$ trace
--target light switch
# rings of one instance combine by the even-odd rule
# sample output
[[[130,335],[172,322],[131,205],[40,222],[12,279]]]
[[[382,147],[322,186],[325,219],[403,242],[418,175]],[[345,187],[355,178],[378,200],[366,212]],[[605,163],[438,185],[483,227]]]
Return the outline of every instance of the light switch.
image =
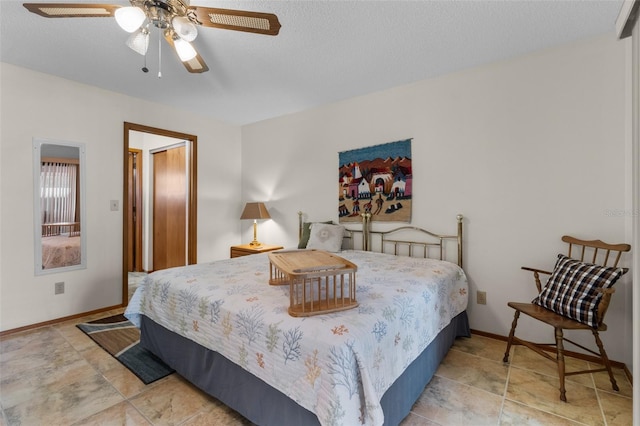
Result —
[[[119,201],[117,200],[111,200],[110,203],[110,210],[113,211],[118,211],[119,209]]]

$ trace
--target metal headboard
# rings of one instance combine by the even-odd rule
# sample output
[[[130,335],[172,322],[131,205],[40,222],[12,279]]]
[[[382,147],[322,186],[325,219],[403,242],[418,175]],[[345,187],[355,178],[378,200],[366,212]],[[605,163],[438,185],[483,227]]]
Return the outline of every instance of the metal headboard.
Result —
[[[380,252],[389,253],[391,246],[393,255],[400,255],[403,251],[409,256],[415,256],[416,249],[421,249],[424,258],[430,257],[430,250],[435,249],[439,260],[445,260],[446,251],[445,246],[446,241],[455,241],[457,248],[457,264],[463,268],[463,214],[456,215],[457,225],[457,235],[447,235],[434,233],[421,228],[410,226],[404,226],[385,231],[371,231],[371,213],[362,213],[362,229],[352,229],[346,228],[343,247],[350,249],[360,249],[364,251],[373,251],[374,245]],[[299,238],[301,237],[303,227],[302,212],[298,212],[299,216]],[[399,236],[411,232],[411,239],[403,239]],[[362,243],[356,248],[356,240]]]

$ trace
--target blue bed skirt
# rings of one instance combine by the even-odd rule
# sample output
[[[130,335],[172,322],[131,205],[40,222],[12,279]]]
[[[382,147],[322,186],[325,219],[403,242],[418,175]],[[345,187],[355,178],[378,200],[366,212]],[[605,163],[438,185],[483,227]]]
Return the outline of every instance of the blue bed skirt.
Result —
[[[302,407],[285,395],[221,355],[194,342],[170,331],[142,315],[141,328],[141,344],[164,361],[183,377],[208,394],[218,399],[254,423],[263,426],[302,426],[319,424],[316,415]],[[408,414],[457,337],[470,337],[469,322],[465,311],[457,316],[450,323],[392,385],[383,396],[381,401],[385,418],[384,426],[394,426],[399,424]]]

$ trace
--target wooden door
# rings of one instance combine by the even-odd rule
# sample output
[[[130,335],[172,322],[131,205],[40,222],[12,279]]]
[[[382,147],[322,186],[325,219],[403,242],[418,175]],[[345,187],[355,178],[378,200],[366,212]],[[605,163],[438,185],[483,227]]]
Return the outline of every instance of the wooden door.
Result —
[[[187,199],[186,147],[183,146],[153,153],[153,270],[157,270],[186,265]]]
[[[142,245],[142,150],[138,149],[130,148],[128,156],[128,166],[129,170],[128,177],[128,189],[127,193],[128,199],[126,215],[127,213],[128,228],[132,231],[128,233],[127,244],[128,258],[127,267],[128,272],[143,272],[142,261],[143,256]]]

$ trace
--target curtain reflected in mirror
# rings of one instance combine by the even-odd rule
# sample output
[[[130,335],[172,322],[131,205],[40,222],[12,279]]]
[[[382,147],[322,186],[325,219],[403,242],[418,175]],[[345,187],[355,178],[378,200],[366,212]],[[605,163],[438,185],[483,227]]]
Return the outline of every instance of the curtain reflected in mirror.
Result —
[[[33,143],[34,159],[34,199],[35,271],[36,275],[86,268],[86,254],[85,233],[83,229],[84,219],[84,159],[85,151],[84,144],[61,141],[34,139]]]

